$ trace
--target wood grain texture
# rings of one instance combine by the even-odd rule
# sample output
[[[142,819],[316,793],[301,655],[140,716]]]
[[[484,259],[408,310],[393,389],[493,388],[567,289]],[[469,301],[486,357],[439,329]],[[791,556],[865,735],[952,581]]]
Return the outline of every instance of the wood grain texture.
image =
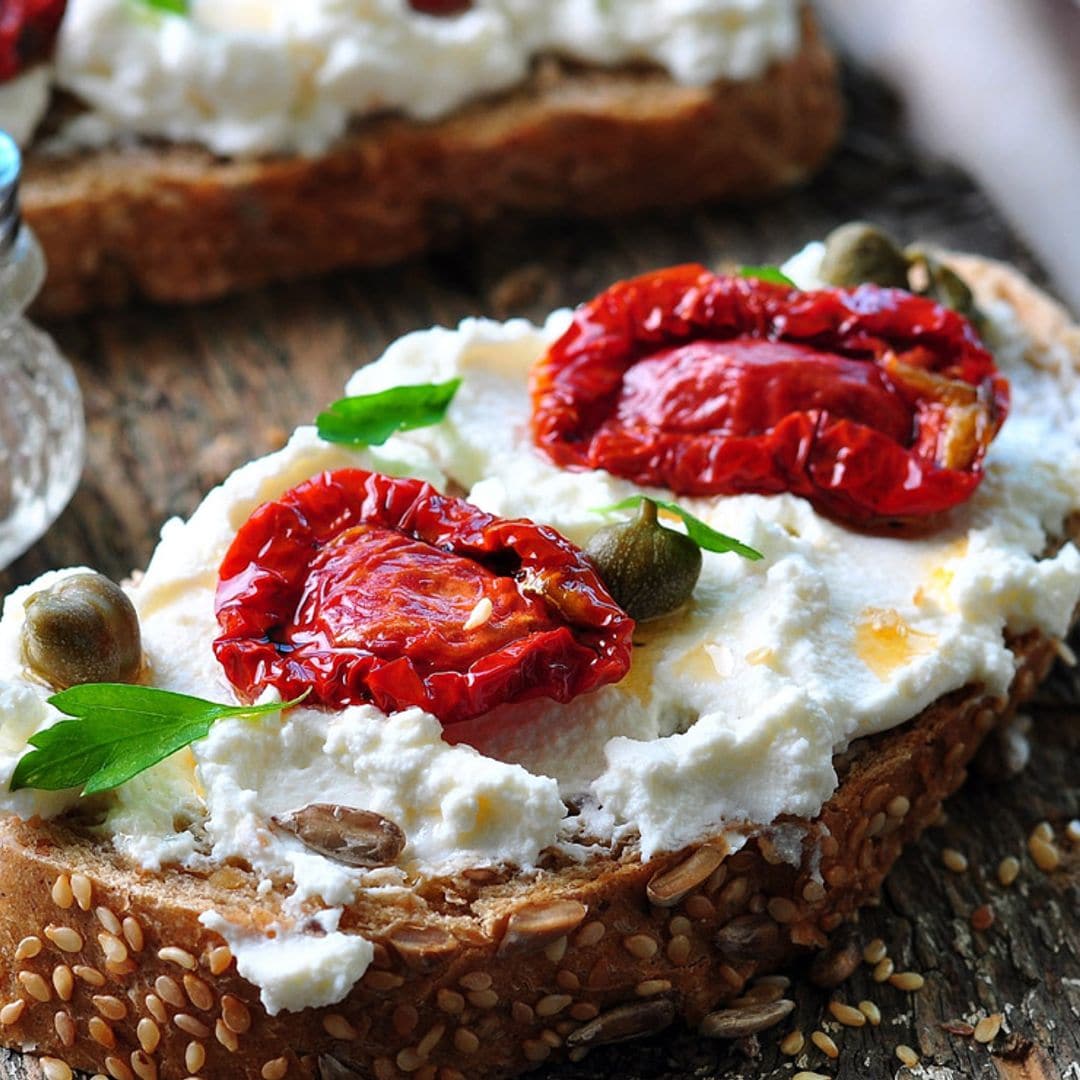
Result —
[[[388,272],[342,275],[190,309],[138,309],[52,327],[76,366],[86,398],[91,453],[83,483],[72,504],[43,541],[0,577],[2,594],[53,566],[87,563],[118,578],[146,562],[165,518],[191,512],[204,491],[238,464],[279,445],[289,431],[339,394],[346,376],[408,330],[478,314],[543,316],[551,307],[583,300],[616,278],[668,263],[698,259],[712,265],[779,261],[794,248],[852,217],[873,218],[899,234],[1010,260],[1037,277],[1037,270],[980,192],[953,170],[920,162],[897,137],[895,108],[875,84],[858,78],[849,88],[854,117],[845,144],[831,167],[810,187],[763,206],[676,212],[607,223],[543,222],[500,226],[465,246]],[[826,1024],[842,1051],[836,1063],[812,1049],[797,1065],[846,1080],[922,1076],[938,1080],[1080,1078],[1080,851],[1072,849],[1062,870],[1046,876],[1025,856],[1025,838],[1035,823],[1046,818],[1059,830],[1080,812],[1080,686],[1059,672],[1039,707],[1033,767],[1011,782],[993,784],[976,779],[949,805],[950,821],[907,852],[891,877],[879,908],[864,913],[858,932],[866,939],[882,936],[899,965],[923,972],[927,986],[914,996],[873,982],[865,967],[834,995],[852,1003],[868,997],[882,1008],[882,1025],[855,1030]],[[740,1044],[713,1043],[683,1031],[594,1053],[579,1064],[537,1074],[560,1080],[718,1078],[789,1080],[795,1069],[777,1050],[777,1036],[798,1025],[807,1035],[819,1025],[830,995],[805,985],[796,990],[798,1020]],[[1006,1029],[988,1049],[940,1025],[1003,1011]],[[0,1078],[39,1078],[34,1060],[0,1053]],[[995,866],[1008,853],[1021,859],[1019,882],[1006,891],[996,882]],[[940,850],[947,845],[965,852],[972,868],[960,876],[943,869]],[[986,901],[994,907],[995,925],[981,934],[970,929],[970,912]],[[913,1047],[931,1069],[908,1071],[893,1054],[898,1042]]]

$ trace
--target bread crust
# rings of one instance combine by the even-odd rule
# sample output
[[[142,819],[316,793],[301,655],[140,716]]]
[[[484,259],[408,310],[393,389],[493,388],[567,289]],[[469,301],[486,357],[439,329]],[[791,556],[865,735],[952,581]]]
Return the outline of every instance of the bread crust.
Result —
[[[197,921],[211,907],[239,927],[263,928],[279,918],[278,898],[258,896],[255,879],[228,866],[205,878],[174,870],[156,876],[136,872],[104,844],[61,824],[0,819],[0,1043],[58,1057],[76,1067],[117,1077],[237,1076],[242,1078],[356,1074],[381,1080],[412,1075],[437,1080],[514,1075],[548,1059],[581,1056],[594,1046],[659,1030],[678,1019],[715,1031],[714,1009],[737,1001],[748,981],[823,948],[811,971],[826,986],[843,981],[860,959],[844,940],[844,923],[877,892],[899,852],[939,816],[942,801],[959,787],[983,738],[1032,694],[1052,663],[1059,644],[1035,632],[1009,639],[1018,667],[1007,697],[993,697],[975,685],[943,697],[906,725],[858,741],[835,761],[840,784],[816,820],[780,822],[802,830],[801,861],[788,863],[768,830],[732,854],[720,839],[641,863],[632,850],[581,865],[556,859],[531,879],[484,872],[425,882],[388,898],[362,894],[340,923],[376,943],[374,965],[339,1005],[269,1017],[215,935]],[[1000,264],[962,259],[968,278],[983,298],[1002,288],[1037,336],[1046,329],[1046,348],[1076,340],[1076,330],[1045,295]]]
[[[682,87],[654,68],[607,70],[541,61],[525,87],[459,110],[439,123],[419,123],[393,115],[364,121],[324,156],[224,161],[197,147],[142,144],[60,158],[28,153],[22,189],[23,212],[45,250],[51,271],[37,310],[55,316],[123,304],[135,297],[166,302],[203,300],[275,280],[292,279],[344,266],[379,267],[422,252],[452,232],[514,213],[598,216],[713,199],[756,197],[802,180],[820,165],[838,137],[842,114],[835,62],[807,9],[801,49],[751,81],[723,81],[706,88]]]

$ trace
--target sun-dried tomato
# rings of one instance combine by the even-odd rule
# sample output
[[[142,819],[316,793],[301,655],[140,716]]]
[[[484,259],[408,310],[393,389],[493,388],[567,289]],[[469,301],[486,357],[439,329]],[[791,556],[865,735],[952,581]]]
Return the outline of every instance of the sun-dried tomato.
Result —
[[[876,286],[803,292],[785,285],[713,274],[698,265],[673,268],[617,284],[578,310],[569,329],[534,367],[531,381],[534,441],[560,467],[597,469],[687,495],[794,492],[833,516],[860,524],[912,523],[948,509],[970,498],[982,477],[982,458],[1008,412],[1008,386],[967,320],[926,298]]]
[[[409,0],[410,6],[415,10],[420,13],[438,16],[457,15],[472,7],[472,0]]]
[[[288,700],[311,688],[311,701],[333,706],[370,702],[387,712],[418,705],[448,724],[475,717],[503,703],[545,696],[561,702],[621,678],[629,670],[633,621],[614,603],[585,555],[552,529],[526,520],[498,519],[463,500],[442,495],[423,481],[345,469],[320,474],[257,509],[240,529],[221,566],[215,609],[221,630],[213,649],[233,685],[247,699],[274,685]]]
[[[66,0],[0,0],[0,82],[12,79],[27,67],[48,57],[52,50],[66,7]]]

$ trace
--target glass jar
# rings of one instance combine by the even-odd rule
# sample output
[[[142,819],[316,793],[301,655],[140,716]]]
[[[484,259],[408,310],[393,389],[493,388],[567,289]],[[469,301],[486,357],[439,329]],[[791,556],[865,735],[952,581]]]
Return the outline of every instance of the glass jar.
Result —
[[[18,199],[21,158],[16,144],[0,131],[0,569],[6,566],[41,536],[70,500],[82,472],[85,439],[82,401],[75,374],[50,337],[30,324],[23,314],[40,289],[45,276],[45,259],[31,230],[21,222]]]

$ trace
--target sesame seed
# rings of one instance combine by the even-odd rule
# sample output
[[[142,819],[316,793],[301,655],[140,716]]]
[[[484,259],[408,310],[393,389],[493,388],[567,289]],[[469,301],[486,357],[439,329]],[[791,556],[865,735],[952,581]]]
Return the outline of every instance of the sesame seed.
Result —
[[[186,1001],[179,984],[172,978],[168,976],[159,976],[155,981],[155,989],[159,997],[169,1004],[177,1008],[184,1008]]]
[[[587,948],[597,945],[607,931],[604,923],[600,921],[592,921],[584,925],[578,932],[575,939],[576,946],[580,948]]]
[[[1054,840],[1054,834],[1052,826],[1049,822],[1044,820],[1036,825],[1032,831],[1031,835],[1039,838],[1050,843]]]
[[[988,904],[983,904],[975,909],[972,913],[970,920],[972,928],[977,931],[984,931],[990,928],[993,924],[995,920],[995,915],[992,907]]]
[[[454,991],[444,988],[440,988],[436,996],[436,1001],[439,1008],[444,1012],[451,1015],[455,1015],[459,1014],[464,1010],[465,1004],[464,996]]]
[[[911,806],[909,799],[902,795],[897,795],[886,804],[886,811],[889,817],[896,818],[902,818],[906,816],[910,810]]]
[[[143,949],[145,942],[144,934],[141,926],[137,920],[130,916],[126,916],[123,921],[122,926],[124,937],[132,951],[139,952]]]
[[[817,1072],[802,1070],[792,1076],[792,1080],[832,1080],[827,1074],[822,1074]]]
[[[134,1080],[134,1075],[131,1070],[125,1062],[118,1058],[113,1056],[108,1056],[105,1060],[106,1071],[113,1080]]]
[[[878,983],[882,983],[888,980],[892,975],[894,971],[894,962],[890,957],[885,956],[875,965],[872,974],[873,980]]]
[[[828,1006],[828,1012],[842,1025],[850,1027],[864,1027],[867,1021],[867,1016],[857,1008],[838,1001],[831,1001]]]
[[[269,1060],[265,1063],[261,1070],[261,1074],[262,1080],[282,1080],[286,1075],[288,1067],[288,1061],[284,1056]]]
[[[50,925],[44,929],[45,936],[64,952],[73,953],[81,951],[84,944],[83,936],[72,928],[64,926],[56,926]]]
[[[544,1029],[540,1034],[540,1038],[545,1042],[553,1049],[557,1049],[562,1046],[562,1039],[557,1033],[550,1029]]]
[[[131,1065],[134,1072],[141,1080],[157,1080],[158,1073],[156,1065],[145,1052],[140,1050],[131,1052],[130,1059]]]
[[[196,1038],[205,1039],[210,1035],[210,1031],[209,1027],[192,1015],[185,1013],[176,1013],[173,1018],[173,1023],[182,1031]]]
[[[918,1066],[920,1059],[918,1054],[909,1046],[905,1044],[898,1044],[895,1048],[895,1054],[902,1064],[911,1068]]]
[[[456,1029],[453,1040],[455,1047],[459,1052],[467,1054],[473,1054],[479,1049],[480,1041],[478,1037],[469,1029],[463,1027]]]
[[[802,890],[803,899],[809,903],[817,903],[824,899],[826,895],[826,891],[822,883],[815,880],[809,880],[804,886]]]
[[[672,987],[671,981],[664,979],[652,979],[648,980],[644,980],[636,985],[635,992],[639,997],[648,997],[669,991]]]
[[[553,963],[559,963],[563,958],[566,952],[568,944],[568,939],[566,935],[563,935],[545,947],[544,952],[545,956]]]
[[[544,1042],[540,1040],[525,1040],[522,1045],[522,1049],[525,1056],[529,1061],[538,1063],[544,1061],[550,1056],[551,1048]]]
[[[704,920],[714,917],[716,913],[715,905],[705,896],[700,894],[695,894],[686,898],[683,905],[687,914],[691,919]]]
[[[221,1003],[222,1011],[222,1018],[229,1029],[238,1034],[244,1034],[250,1029],[252,1021],[250,1012],[246,1005],[238,998],[233,995],[227,994],[222,997]]]
[[[903,991],[910,992],[914,992],[920,990],[924,985],[925,980],[922,975],[911,971],[906,971],[892,975],[889,979],[890,984]]]
[[[1020,863],[1018,859],[1012,856],[1007,856],[1000,861],[997,870],[997,876],[999,881],[1002,886],[1007,887],[1011,886],[1018,877],[1020,869]]]
[[[418,1011],[412,1005],[400,1005],[394,1010],[392,1021],[395,1031],[403,1038],[409,1035],[415,1028],[419,1019]]]
[[[981,1018],[975,1026],[973,1036],[976,1041],[983,1044],[988,1044],[996,1038],[1001,1029],[1003,1018],[1002,1014],[997,1013]]]
[[[183,978],[183,985],[188,998],[193,1006],[204,1011],[213,1007],[215,999],[213,992],[209,985],[197,976],[186,974]]]
[[[478,991],[489,989],[492,985],[493,981],[491,975],[485,972],[477,971],[472,971],[462,976],[458,981],[459,985],[467,990]]]
[[[71,1000],[74,990],[74,976],[71,969],[66,965],[59,965],[52,971],[52,983],[60,1000],[66,1002]]]
[[[833,1039],[824,1032],[820,1030],[816,1030],[810,1035],[811,1040],[816,1047],[829,1058],[834,1060],[839,1057],[839,1050]]]
[[[76,873],[71,875],[70,880],[71,889],[75,900],[82,911],[89,911],[92,901],[92,883],[84,874]]]
[[[463,626],[464,631],[471,631],[484,625],[491,619],[493,612],[493,605],[491,600],[485,596],[480,599],[475,605]]]
[[[106,982],[105,976],[95,968],[84,965],[74,965],[73,972],[77,978],[91,986],[98,987],[104,986]]]
[[[58,1011],[54,1017],[54,1027],[62,1044],[66,1048],[72,1048],[76,1040],[76,1025],[70,1014],[64,1011]]]
[[[955,873],[963,873],[967,871],[968,867],[968,860],[962,853],[955,849],[951,848],[945,848],[942,852],[942,862],[947,869]]]
[[[39,974],[24,970],[18,973],[17,978],[24,988],[32,997],[41,1002],[46,1002],[51,999],[52,993],[46,980]]]
[[[564,968],[559,970],[556,975],[556,983],[560,989],[569,992],[575,992],[580,989],[580,979],[573,971]]]
[[[496,992],[492,990],[484,990],[480,991],[472,991],[467,995],[469,1002],[478,1008],[493,1008],[498,1002],[498,996]]]
[[[767,910],[771,918],[779,924],[789,924],[797,918],[798,908],[791,900],[785,897],[774,897],[767,902]]]
[[[427,1059],[431,1052],[438,1044],[441,1040],[445,1032],[445,1024],[437,1024],[430,1029],[417,1045],[417,1053],[422,1058]]]
[[[105,955],[107,963],[121,964],[128,959],[128,950],[126,944],[112,932],[98,933],[98,941]]]
[[[858,1003],[858,1008],[864,1015],[870,1024],[875,1027],[880,1025],[882,1019],[880,1009],[875,1003],[868,1000],[863,1000]]]
[[[801,1053],[805,1045],[805,1038],[801,1030],[796,1029],[784,1036],[779,1045],[779,1049],[784,1055],[793,1057]]]
[[[116,1046],[116,1041],[114,1033],[111,1027],[103,1020],[99,1017],[95,1016],[88,1021],[88,1031],[92,1038],[101,1045],[111,1049]]]
[[[59,1059],[52,1057],[42,1057],[39,1062],[43,1074],[46,1080],[72,1080],[73,1076],[72,1070],[66,1063]]]
[[[424,1060],[417,1052],[415,1048],[410,1047],[400,1050],[395,1059],[398,1068],[407,1073],[416,1071],[424,1065]]]
[[[599,1008],[594,1004],[587,1002],[582,1002],[574,1004],[570,1009],[569,1014],[575,1020],[584,1022],[594,1019],[599,1013]]]
[[[95,995],[92,999],[94,1005],[100,1013],[108,1019],[116,1021],[124,1019],[127,1013],[126,1005],[119,999],[111,995]]]
[[[51,889],[51,895],[54,903],[59,907],[65,910],[71,908],[75,901],[70,879],[67,874],[61,874],[54,883]]]
[[[153,1053],[157,1048],[160,1042],[161,1034],[158,1024],[152,1019],[146,1017],[139,1019],[136,1032],[141,1048],[148,1053]]]
[[[689,937],[679,933],[669,941],[666,950],[667,957],[671,963],[680,967],[688,961],[691,950],[691,943]]]
[[[655,939],[646,934],[636,934],[623,939],[623,945],[625,950],[638,959],[645,960],[651,959],[657,952],[659,947]]]
[[[237,1035],[227,1027],[223,1020],[219,1019],[215,1021],[215,1036],[218,1042],[229,1051],[235,1053],[239,1048],[239,1041]]]
[[[862,953],[864,961],[868,964],[875,965],[881,961],[886,955],[887,949],[885,942],[879,938],[874,938],[864,948]]]
[[[155,994],[149,994],[143,999],[147,1009],[158,1023],[166,1023],[168,1019],[168,1014],[161,999]]]
[[[206,1059],[206,1054],[204,1046],[200,1042],[193,1041],[188,1043],[184,1056],[185,1066],[192,1075],[200,1071],[205,1063]]]
[[[219,946],[211,950],[208,955],[208,966],[212,975],[220,975],[228,968],[232,961],[232,953],[228,946]]]
[[[1028,850],[1033,860],[1039,869],[1048,873],[1054,871],[1060,866],[1061,858],[1060,853],[1056,846],[1036,834],[1032,834],[1028,841]]]
[[[1071,843],[1080,844],[1080,819],[1071,819],[1065,827],[1065,833],[1066,837]]]
[[[670,919],[669,927],[672,934],[676,936],[680,935],[687,936],[692,932],[692,923],[685,915],[676,915]],[[596,924],[601,926],[604,924]]]
[[[355,1027],[343,1016],[334,1012],[323,1017],[323,1029],[333,1038],[348,1041],[356,1039],[359,1033]]]
[[[122,928],[119,918],[108,907],[100,906],[95,909],[95,916],[105,931],[114,935],[120,935]]]
[[[41,953],[43,946],[43,942],[36,936],[32,935],[23,938],[19,943],[14,954],[15,961],[21,961],[25,959],[32,959]]]
[[[535,1013],[531,1006],[521,1001],[513,1001],[511,1008],[511,1014],[514,1022],[521,1026],[531,1027],[535,1019]]]
[[[5,1004],[0,1010],[0,1025],[5,1026],[10,1026],[18,1022],[26,1008],[26,1002],[22,998]]]
[[[158,958],[165,962],[172,963],[191,971],[195,970],[197,966],[196,958],[189,951],[173,946],[168,946],[158,950]]]

